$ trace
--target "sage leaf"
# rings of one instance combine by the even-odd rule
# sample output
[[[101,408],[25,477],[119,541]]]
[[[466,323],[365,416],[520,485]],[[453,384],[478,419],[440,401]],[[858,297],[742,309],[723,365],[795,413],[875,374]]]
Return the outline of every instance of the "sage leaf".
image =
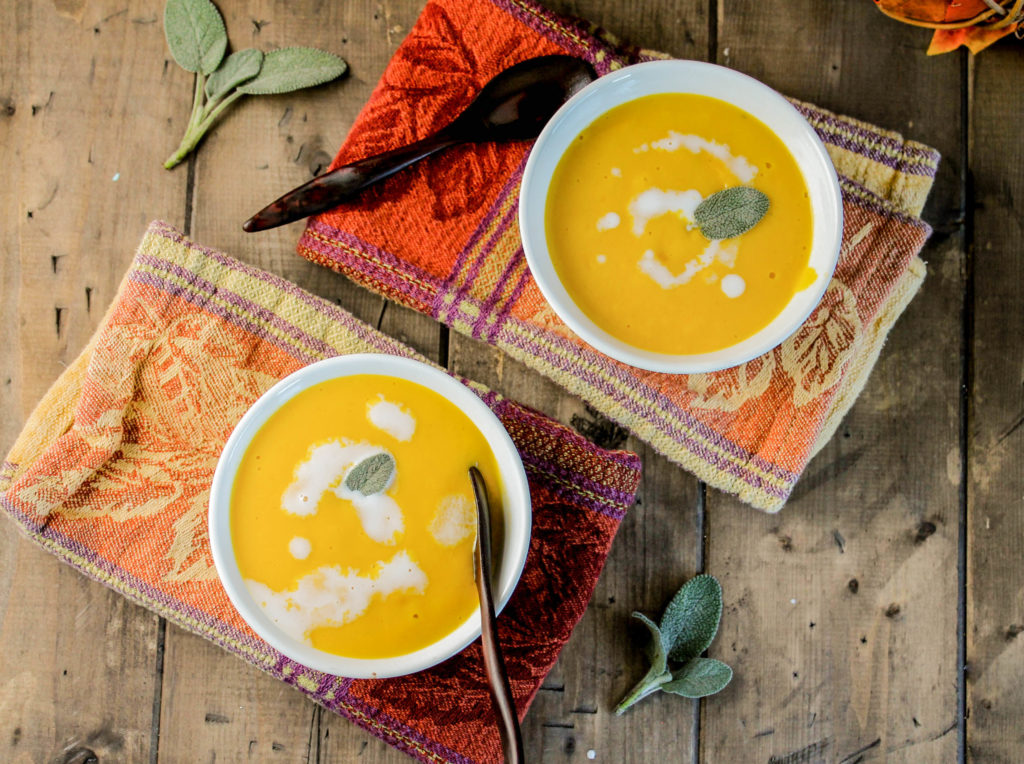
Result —
[[[345,487],[352,491],[359,492],[366,496],[380,493],[386,489],[390,484],[395,472],[395,462],[391,454],[379,452],[363,460],[350,469],[344,480]]]
[[[262,65],[264,55],[259,49],[249,48],[230,54],[216,71],[207,80],[205,88],[207,97],[211,103],[218,101],[234,88],[258,75]]]
[[[731,680],[733,673],[731,668],[726,664],[718,660],[698,657],[688,662],[680,669],[673,673],[672,681],[662,684],[659,689],[689,698],[699,698],[714,694],[723,689]]]
[[[200,72],[204,75],[212,74],[222,61],[227,45],[227,34],[221,14],[210,0],[167,0],[164,11],[164,28],[167,44],[176,62],[187,71]]]
[[[619,715],[636,703],[655,692],[666,683],[672,681],[673,675],[668,669],[666,651],[660,630],[654,622],[639,612],[633,612],[632,616],[643,623],[648,629],[651,638],[646,649],[646,653],[651,665],[644,677],[636,684],[618,704],[615,709],[615,713]]]
[[[241,92],[254,95],[278,94],[318,85],[337,78],[347,70],[347,64],[343,59],[328,52],[306,47],[290,47],[269,52],[265,54],[261,70],[255,78],[239,86]]]
[[[632,617],[642,622],[649,630],[651,639],[646,649],[647,656],[652,665],[651,671],[660,674],[667,670],[667,652],[666,645],[658,625],[641,613],[633,612]]]
[[[732,238],[740,235],[751,229],[763,218],[770,206],[769,198],[762,191],[746,186],[739,186],[725,189],[706,198],[698,205],[694,213],[694,222],[706,238],[716,240]]]
[[[676,594],[667,607],[661,619],[660,630],[671,659],[677,661],[686,661],[701,654],[709,647],[717,632],[723,608],[722,590],[718,581],[711,575],[698,575],[688,581]]]

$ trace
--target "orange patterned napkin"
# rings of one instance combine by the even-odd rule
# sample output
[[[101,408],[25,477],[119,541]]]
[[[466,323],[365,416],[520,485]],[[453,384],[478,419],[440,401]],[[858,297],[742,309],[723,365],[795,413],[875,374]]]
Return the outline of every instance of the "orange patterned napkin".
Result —
[[[940,159],[934,150],[893,133],[801,103],[795,103],[825,143],[840,175],[846,225],[840,263],[821,305],[798,332],[777,349],[739,367],[711,374],[669,375],[637,370],[612,360],[580,341],[552,312],[529,274],[518,235],[516,205],[528,143],[462,146],[432,158],[368,191],[359,201],[312,218],[298,245],[298,253],[473,337],[489,342],[558,382],[710,484],[733,493],[762,510],[778,511],[810,458],[832,434],[862,388],[888,332],[921,283],[925,267],[917,255],[931,230],[918,217]],[[431,0],[400,47],[334,161],[333,167],[422,138],[446,124],[495,73],[522,59],[552,53],[568,53],[590,60],[601,74],[659,54],[620,47],[584,25],[561,18],[529,0]]]
[[[237,421],[256,398],[283,376],[318,359],[348,353],[375,352],[417,357],[412,351],[332,305],[279,278],[193,244],[165,224],[152,224],[99,331],[36,408],[0,471],[0,506],[31,539],[78,569],[189,631],[211,640],[422,761],[465,763],[500,760],[500,747],[478,641],[452,659],[421,673],[387,680],[352,680],[313,671],[282,656],[251,631],[231,605],[214,569],[207,531],[208,491],[219,454]],[[523,575],[498,624],[518,711],[523,715],[586,607],[620,521],[633,502],[641,468],[636,454],[600,449],[554,421],[477,386],[470,385],[501,420],[522,455],[534,506],[531,544]]]

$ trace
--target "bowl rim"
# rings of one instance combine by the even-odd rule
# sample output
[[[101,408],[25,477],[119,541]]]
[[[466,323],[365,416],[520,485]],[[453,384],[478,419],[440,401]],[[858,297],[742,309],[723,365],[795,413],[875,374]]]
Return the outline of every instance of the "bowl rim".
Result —
[[[502,502],[504,509],[504,542],[495,590],[496,612],[500,612],[507,603],[522,574],[530,544],[532,516],[529,487],[520,455],[498,416],[468,386],[449,373],[412,358],[377,353],[360,353],[331,357],[303,367],[278,381],[252,404],[232,431],[218,460],[210,492],[208,517],[210,544],[218,576],[239,616],[264,640],[287,657],[311,669],[349,678],[381,678],[405,675],[427,669],[459,653],[481,635],[479,606],[448,635],[412,653],[388,658],[353,658],[325,652],[293,639],[279,630],[250,596],[239,571],[231,543],[230,524],[230,503],[236,471],[255,433],[291,398],[319,383],[346,376],[374,374],[401,378],[429,388],[459,408],[479,428],[493,451],[502,479]]]
[[[809,123],[788,99],[753,77],[720,65],[697,61],[670,59],[644,62],[624,67],[598,78],[568,100],[548,122],[530,151],[523,174],[518,209],[520,235],[527,263],[541,293],[561,320],[583,341],[613,359],[643,370],[676,374],[713,372],[739,365],[774,349],[799,329],[821,301],[830,282],[840,255],[843,227],[842,197],[838,177],[824,144]],[[747,111],[779,136],[794,157],[807,185],[815,217],[809,263],[815,262],[816,279],[810,286],[795,293],[781,313],[760,331],[732,346],[707,353],[679,355],[648,351],[624,342],[597,326],[571,299],[554,270],[548,254],[545,226],[546,200],[551,177],[565,149],[550,157],[553,141],[575,136],[599,117],[618,106],[646,95],[691,92],[716,98]],[[631,95],[625,91],[667,77],[680,84]],[[575,115],[601,97],[608,100],[597,113],[583,121]],[[788,140],[776,128],[782,121],[796,136]],[[800,141],[801,157],[794,153],[793,142]],[[765,112],[778,116],[778,120],[765,120]],[[575,118],[581,124],[565,128]],[[759,99],[752,107],[748,100]]]

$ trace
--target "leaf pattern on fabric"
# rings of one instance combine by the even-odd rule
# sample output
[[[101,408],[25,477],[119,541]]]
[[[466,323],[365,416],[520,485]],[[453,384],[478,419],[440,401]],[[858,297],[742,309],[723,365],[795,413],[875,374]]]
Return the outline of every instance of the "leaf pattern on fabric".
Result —
[[[793,400],[796,406],[805,406],[839,382],[846,363],[852,355],[855,342],[861,331],[861,322],[857,311],[856,298],[846,285],[834,278],[818,307],[802,327],[779,348],[781,366],[794,381]]]
[[[773,353],[767,353],[738,366],[716,372],[691,374],[686,377],[686,388],[697,395],[689,403],[696,408],[730,412],[739,410],[744,404],[761,396],[768,391],[776,363]]]

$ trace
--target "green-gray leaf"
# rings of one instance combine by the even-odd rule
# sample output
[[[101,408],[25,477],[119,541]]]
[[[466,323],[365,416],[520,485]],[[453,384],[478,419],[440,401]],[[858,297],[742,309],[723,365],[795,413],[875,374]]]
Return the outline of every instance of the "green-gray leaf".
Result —
[[[328,52],[306,47],[291,47],[265,53],[262,68],[258,76],[240,86],[239,90],[245,93],[254,95],[283,93],[318,85],[337,78],[347,70],[347,64],[343,59]]]
[[[350,490],[355,491],[367,496],[382,492],[389,486],[395,470],[395,461],[390,454],[379,452],[365,459],[354,466],[345,477],[344,486]]]
[[[217,101],[234,88],[258,75],[260,71],[263,59],[263,54],[259,49],[249,48],[230,54],[206,82],[206,95],[211,102]]]
[[[673,680],[660,686],[661,690],[690,698],[699,698],[714,694],[718,692],[728,685],[733,675],[732,669],[726,664],[718,660],[705,658],[695,658],[673,674]]]
[[[653,621],[641,613],[634,611],[632,617],[644,623],[649,630],[651,639],[646,649],[647,656],[651,663],[650,675],[657,676],[667,671],[667,655],[666,644],[659,628]]]
[[[694,221],[706,238],[714,240],[726,239],[741,235],[749,230],[761,220],[768,210],[770,203],[769,198],[762,192],[751,187],[737,186],[715,193],[700,203],[694,212]]]
[[[227,44],[227,36],[223,20],[220,13],[210,0],[167,0],[164,11],[164,29],[168,46],[176,62],[187,71],[198,72],[208,75],[215,71],[223,58]]]
[[[666,608],[661,620],[660,630],[670,658],[677,661],[686,661],[699,655],[707,649],[716,635],[723,608],[721,585],[712,575],[697,575],[682,586]]]

